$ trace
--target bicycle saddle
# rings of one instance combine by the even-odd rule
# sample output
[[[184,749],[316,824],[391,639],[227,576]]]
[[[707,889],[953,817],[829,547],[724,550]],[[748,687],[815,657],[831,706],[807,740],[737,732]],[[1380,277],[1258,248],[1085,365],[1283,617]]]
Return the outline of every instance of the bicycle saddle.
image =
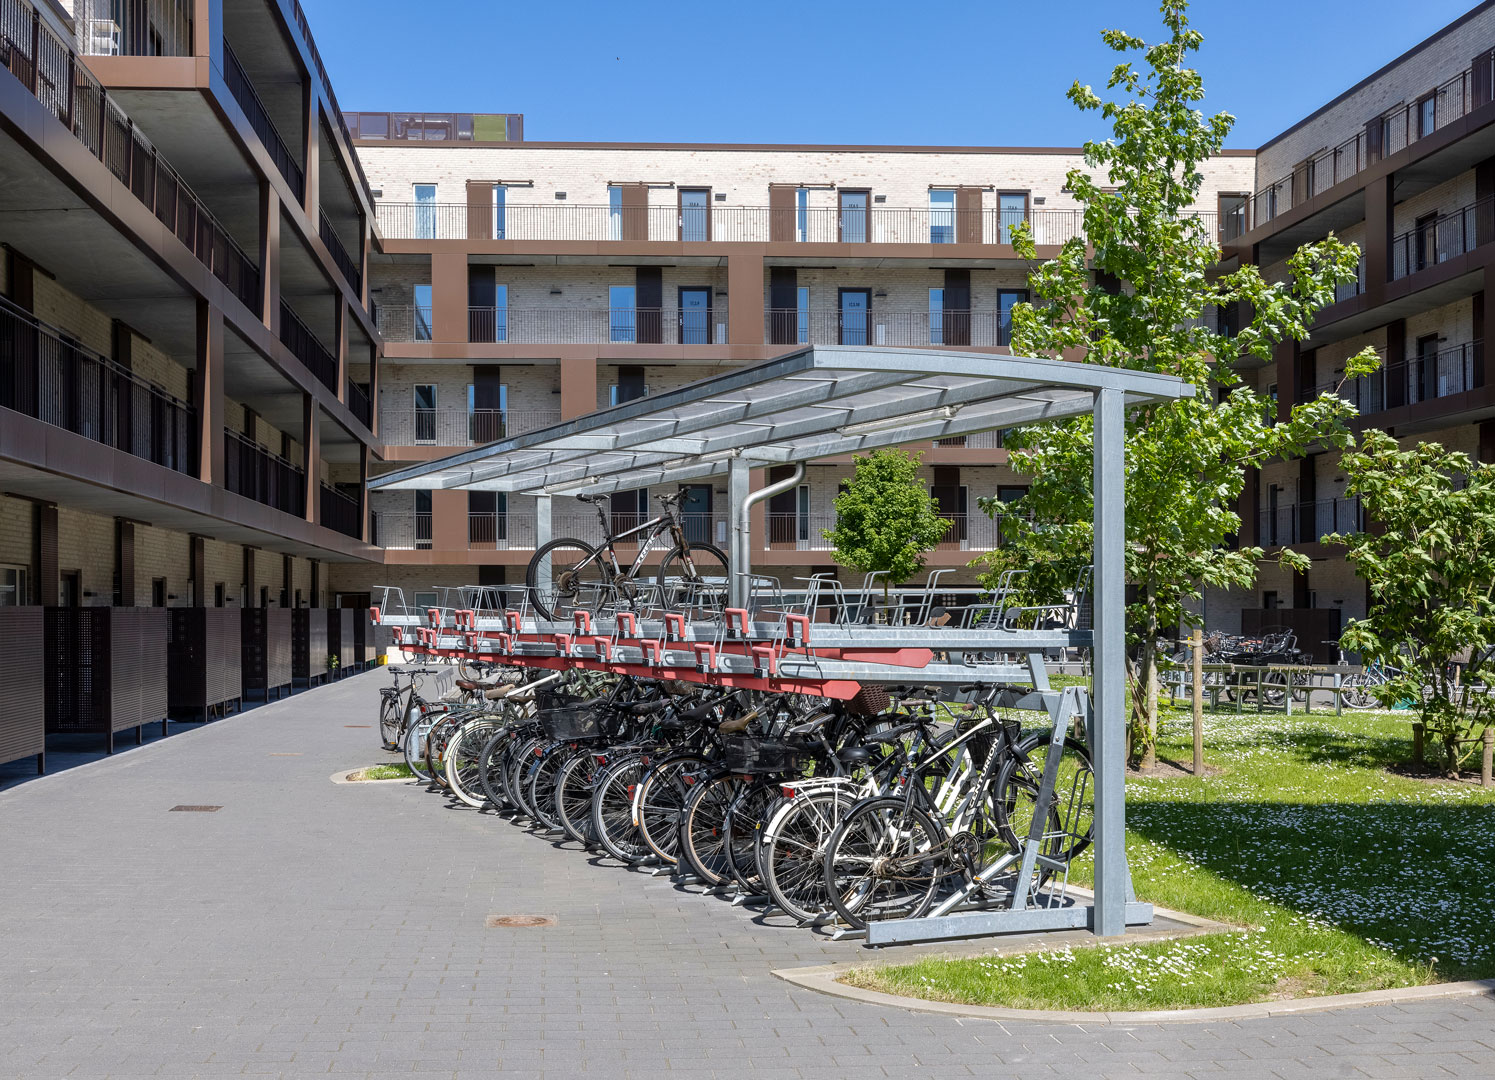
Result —
[[[850,746],[842,748],[836,752],[836,757],[843,765],[850,766],[862,764],[870,760],[871,756],[870,748],[863,746]]]
[[[589,504],[597,504],[607,501],[609,497],[606,495],[591,495],[583,493],[579,493],[574,496],[578,501]]]
[[[514,692],[516,688],[515,684],[509,683],[484,689],[483,695],[486,700],[493,701],[503,700],[508,697]]]

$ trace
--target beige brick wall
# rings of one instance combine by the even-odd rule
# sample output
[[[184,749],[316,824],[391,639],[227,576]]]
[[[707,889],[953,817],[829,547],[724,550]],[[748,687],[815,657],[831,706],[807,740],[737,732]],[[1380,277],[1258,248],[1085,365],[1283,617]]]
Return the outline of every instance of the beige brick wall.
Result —
[[[84,606],[109,606],[113,600],[113,583],[115,522],[113,518],[84,513],[64,507],[58,507],[58,564],[60,573],[80,572]]]
[[[168,599],[168,606],[187,606],[190,601],[190,537],[184,533],[138,524],[135,529],[136,604],[145,605],[151,603],[153,579],[166,578],[168,597],[175,596],[175,600]],[[211,589],[207,601],[211,602]]]
[[[0,495],[0,564],[25,567],[30,575],[35,539],[33,504],[27,501]]]

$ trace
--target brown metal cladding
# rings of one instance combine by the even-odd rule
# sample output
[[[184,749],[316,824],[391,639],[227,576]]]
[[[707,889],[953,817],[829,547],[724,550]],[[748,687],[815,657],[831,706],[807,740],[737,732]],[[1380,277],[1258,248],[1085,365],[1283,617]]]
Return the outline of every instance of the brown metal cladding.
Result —
[[[57,605],[59,595],[58,510],[55,504],[39,503],[35,505],[36,571],[36,582],[33,591],[37,603],[46,606]]]
[[[466,186],[467,204],[467,237],[475,239],[492,239],[493,212],[492,207],[494,184],[485,182],[468,181]]]
[[[0,698],[0,764],[45,752],[44,613],[40,606],[0,607],[0,683],[6,690]]]

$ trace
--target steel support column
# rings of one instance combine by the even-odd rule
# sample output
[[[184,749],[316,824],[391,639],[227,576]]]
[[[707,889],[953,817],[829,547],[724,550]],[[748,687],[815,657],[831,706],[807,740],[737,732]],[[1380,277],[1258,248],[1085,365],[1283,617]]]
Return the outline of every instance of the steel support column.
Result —
[[[728,597],[730,606],[737,608],[746,608],[750,593],[751,553],[749,504],[751,467],[749,462],[741,458],[732,458],[729,464],[728,481],[728,499],[730,528]]]
[[[1124,392],[1108,389],[1095,393],[1093,450],[1094,670],[1093,756],[1095,780],[1095,873],[1094,932],[1101,937],[1125,933],[1128,875],[1125,853],[1124,811],[1126,696],[1125,665],[1125,620]]]

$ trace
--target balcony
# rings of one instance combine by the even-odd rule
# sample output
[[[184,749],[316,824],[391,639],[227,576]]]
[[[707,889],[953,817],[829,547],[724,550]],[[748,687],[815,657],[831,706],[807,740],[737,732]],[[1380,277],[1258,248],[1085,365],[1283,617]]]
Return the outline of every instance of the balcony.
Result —
[[[345,397],[348,410],[367,428],[372,428],[372,406],[365,390],[350,378],[345,381]]]
[[[729,518],[727,514],[708,512],[684,512],[680,515],[685,536],[693,543],[709,543],[724,549],[728,543]],[[553,535],[574,537],[599,544],[604,538],[602,524],[595,511],[557,512],[553,522]],[[652,519],[654,515],[634,512],[609,511],[610,529],[615,536],[640,527]],[[666,530],[650,542],[646,550],[663,552],[674,545],[671,534]],[[618,541],[618,546],[624,548],[636,547],[637,537]]]
[[[536,546],[536,523],[532,515],[504,513],[469,513],[468,518],[468,550],[533,550]]]
[[[803,210],[715,205],[692,212],[673,206],[619,207],[562,203],[528,205],[509,203],[498,211],[456,203],[380,201],[376,207],[378,226],[386,239],[624,242],[695,242],[845,244],[1010,244],[1012,227],[1026,220],[1039,245],[1058,245],[1083,232],[1083,212],[1076,209],[1030,210],[1025,213],[985,208],[978,212],[876,206],[854,213],[832,207]]]
[[[194,256],[257,316],[262,315],[259,267],[238,245],[81,62],[70,44],[57,37],[26,0],[0,0],[0,61],[103,165],[192,252]]]
[[[297,160],[297,155],[287,146],[274,125],[266,108],[233,51],[225,40],[224,45],[224,76],[230,91],[242,109],[276,167],[300,201],[305,198],[305,184],[304,173]]]
[[[544,428],[560,422],[560,410],[490,410],[398,408],[384,407],[380,414],[380,438],[385,444],[393,446],[413,446],[462,447],[486,444]]]
[[[829,552],[833,548],[823,533],[834,528],[837,520],[835,512],[802,514],[765,514],[764,548],[771,550],[794,550],[818,552]],[[948,523],[945,535],[934,551],[989,551],[1000,543],[1000,521],[982,513],[943,515]]]
[[[147,0],[126,4],[113,0],[76,0],[72,6],[78,51],[84,55],[111,56],[191,56],[193,40],[192,3],[188,0]]]
[[[1262,226],[1286,211],[1305,202],[1390,155],[1439,130],[1489,101],[1489,89],[1476,96],[1475,86],[1491,87],[1495,68],[1495,56],[1488,54],[1423,97],[1393,106],[1338,145],[1318,152],[1287,174],[1253,194],[1249,215],[1252,228]]]
[[[1314,393],[1336,392],[1364,415],[1463,393],[1476,387],[1476,373],[1482,357],[1482,341],[1476,340],[1387,366],[1368,377],[1348,381],[1341,387],[1338,382],[1321,383],[1315,387]]]
[[[1259,512],[1257,542],[1265,547],[1293,544],[1316,543],[1325,535],[1333,533],[1347,533],[1361,531],[1365,525],[1359,497],[1345,497],[1277,507]]]
[[[765,344],[780,344],[926,347],[935,346],[1007,347],[1010,343],[1010,315],[994,311],[884,311],[875,309],[864,312],[780,309],[769,309],[765,314]]]
[[[331,486],[320,484],[320,525],[356,539],[360,538],[362,534],[360,501]]]
[[[328,249],[335,263],[355,294],[361,295],[362,278],[360,264],[346,249],[326,213],[319,208],[319,234],[324,244]]]
[[[337,392],[337,361],[335,355],[321,343],[284,300],[281,300],[280,340],[330,391]]]
[[[299,0],[292,0],[292,15],[311,56],[318,79],[330,108],[331,114],[348,149],[350,158],[365,192],[369,192],[369,185],[361,163],[353,146],[353,140],[329,78],[322,58],[310,29],[309,22]]]
[[[1495,198],[1487,198],[1464,207],[1419,223],[1412,229],[1395,236],[1391,243],[1392,281],[1463,255],[1495,237]]]
[[[60,332],[0,297],[0,406],[176,471],[196,476],[196,412],[191,406],[101,355],[69,342]]]
[[[305,514],[305,476],[301,468],[258,444],[240,433],[225,429],[225,489],[254,501],[300,518]]]
[[[468,341],[519,344],[629,344],[718,345],[727,343],[728,311],[724,300],[706,311],[629,308],[470,308],[468,314]],[[377,313],[379,331],[387,342],[422,342],[434,340],[432,313],[430,307],[380,304]]]
[[[373,511],[370,517],[370,541],[372,545],[389,550],[430,550],[432,545],[432,529],[431,514],[393,511]]]

